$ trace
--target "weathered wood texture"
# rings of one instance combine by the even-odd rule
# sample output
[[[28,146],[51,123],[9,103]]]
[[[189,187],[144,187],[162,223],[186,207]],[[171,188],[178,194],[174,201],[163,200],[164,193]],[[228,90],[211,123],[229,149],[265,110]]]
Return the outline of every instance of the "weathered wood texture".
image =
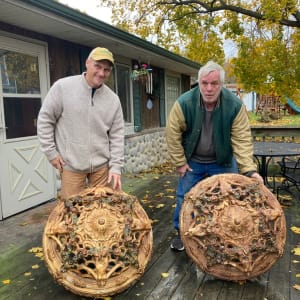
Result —
[[[137,196],[149,216],[153,221],[153,233],[154,237],[152,258],[140,280],[123,293],[113,296],[112,300],[153,299],[191,300],[195,299],[208,300],[251,300],[293,300],[300,299],[300,292],[292,286],[300,283],[300,279],[295,276],[300,273],[300,264],[295,262],[300,259],[291,251],[300,244],[300,236],[290,230],[291,225],[300,227],[300,203],[293,199],[291,205],[284,208],[287,224],[287,238],[283,257],[277,261],[269,271],[255,280],[239,283],[230,282],[216,279],[203,273],[184,252],[173,252],[169,246],[171,238],[175,235],[172,222],[175,201],[174,197],[177,178],[174,174],[160,175],[150,173],[139,176],[124,176],[124,190]],[[56,203],[52,202],[38,207],[0,222],[0,300],[10,300],[29,299],[33,300],[60,299],[66,300],[85,299],[68,291],[54,282],[43,261],[27,250],[41,246],[42,233],[47,216]],[[2,284],[5,279],[11,280],[9,284]],[[162,273],[168,273],[168,277],[163,278]],[[37,269],[33,268],[38,265]]]

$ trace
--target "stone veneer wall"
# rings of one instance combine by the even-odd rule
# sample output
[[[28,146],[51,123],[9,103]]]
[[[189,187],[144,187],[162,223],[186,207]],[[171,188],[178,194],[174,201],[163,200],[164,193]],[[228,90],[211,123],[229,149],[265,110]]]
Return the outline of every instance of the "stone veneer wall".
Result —
[[[165,128],[159,128],[129,135],[125,136],[125,157],[124,172],[131,173],[137,173],[149,169],[158,165],[166,162],[169,157],[167,151],[165,136]],[[56,181],[57,189],[60,190],[61,185],[59,172],[57,170],[56,175]]]
[[[125,141],[125,157],[124,172],[129,173],[137,173],[146,170],[163,163],[167,161],[169,157],[167,151],[165,136],[165,129],[163,128],[155,129],[141,132],[126,136]]]

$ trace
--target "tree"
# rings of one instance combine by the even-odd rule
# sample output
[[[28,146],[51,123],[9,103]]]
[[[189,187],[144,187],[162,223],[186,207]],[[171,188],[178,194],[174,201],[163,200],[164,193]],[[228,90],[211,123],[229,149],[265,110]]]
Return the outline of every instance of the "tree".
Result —
[[[113,24],[122,29],[139,36],[167,49],[202,64],[212,59],[224,65],[225,59],[223,47],[223,39],[232,39],[238,46],[238,56],[232,59],[234,75],[246,91],[254,90],[260,93],[270,93],[292,97],[300,104],[300,95],[297,96],[300,80],[300,44],[299,40],[300,16],[298,0],[279,0],[275,1],[261,0],[248,1],[244,0],[221,1],[215,0],[206,1],[188,0],[145,0],[141,1],[129,0],[103,0],[104,4],[111,5],[113,13]]]

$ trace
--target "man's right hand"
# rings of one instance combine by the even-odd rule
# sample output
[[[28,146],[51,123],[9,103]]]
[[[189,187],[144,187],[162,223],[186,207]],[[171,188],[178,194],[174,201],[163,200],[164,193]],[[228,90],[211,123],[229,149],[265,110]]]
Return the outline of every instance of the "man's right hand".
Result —
[[[65,163],[61,156],[57,156],[56,158],[50,161],[50,162],[54,168],[55,168],[61,172],[63,172],[63,167],[65,164]]]
[[[182,178],[183,177],[184,177],[187,171],[193,172],[191,171],[193,171],[189,166],[187,163],[186,164],[180,167],[178,167],[176,168],[176,172],[178,172]]]

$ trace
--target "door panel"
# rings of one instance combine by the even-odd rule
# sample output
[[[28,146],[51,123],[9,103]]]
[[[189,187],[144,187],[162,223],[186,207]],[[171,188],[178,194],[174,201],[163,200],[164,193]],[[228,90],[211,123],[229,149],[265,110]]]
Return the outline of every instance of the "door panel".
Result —
[[[46,201],[54,197],[54,181],[52,168],[49,168],[49,163],[44,155],[39,150],[39,144],[37,140],[29,140],[27,141],[23,141],[8,143],[4,146],[5,151],[5,155],[1,157],[0,163],[1,167],[1,174],[5,174],[5,176],[1,176],[1,197],[3,218],[7,217],[22,211]]]
[[[41,103],[47,91],[46,47],[42,45],[38,45],[0,36],[0,128],[0,170],[1,174],[0,181],[0,202],[1,206],[0,215],[0,219],[7,217],[54,198],[56,192],[54,170],[39,149],[39,143],[36,134],[36,122]]]

